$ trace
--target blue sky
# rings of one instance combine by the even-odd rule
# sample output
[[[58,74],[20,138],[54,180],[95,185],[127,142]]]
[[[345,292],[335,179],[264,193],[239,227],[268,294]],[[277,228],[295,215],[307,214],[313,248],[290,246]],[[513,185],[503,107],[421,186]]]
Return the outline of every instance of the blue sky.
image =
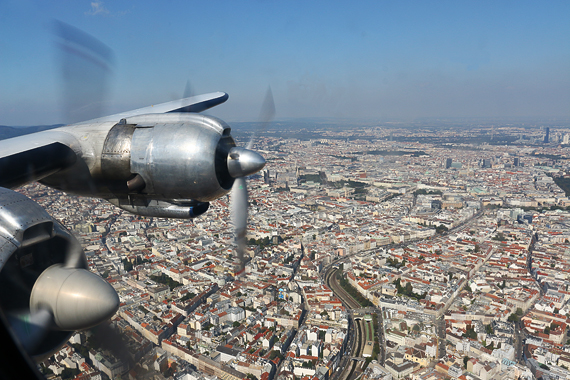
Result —
[[[209,112],[228,121],[256,120],[267,86],[272,86],[278,118],[301,117],[377,118],[410,120],[419,117],[570,117],[570,1],[361,1],[353,3],[332,1],[147,1],[143,0],[81,1],[1,0],[0,9],[0,125],[51,124],[61,122],[60,82],[51,24],[57,19],[79,28],[101,40],[113,50],[115,57],[108,98],[108,114],[171,100],[182,96],[187,79],[196,93],[223,91],[229,93],[231,99]]]

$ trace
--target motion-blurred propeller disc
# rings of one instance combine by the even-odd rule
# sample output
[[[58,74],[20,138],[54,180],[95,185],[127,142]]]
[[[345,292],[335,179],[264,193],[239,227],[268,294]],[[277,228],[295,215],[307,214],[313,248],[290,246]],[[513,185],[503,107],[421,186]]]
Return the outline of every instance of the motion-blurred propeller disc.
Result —
[[[271,87],[268,87],[260,113],[259,120],[260,122],[257,129],[252,136],[246,147],[250,149],[253,145],[255,138],[265,131],[273,119],[275,115],[275,107]]]
[[[11,326],[23,347],[28,352],[33,352],[39,345],[42,340],[53,327],[53,315],[46,309],[41,309],[35,312],[9,313],[7,316]]]
[[[231,195],[230,212],[233,226],[234,226],[235,241],[237,246],[237,251],[240,262],[240,272],[244,267],[244,261],[246,245],[247,222],[248,214],[248,195],[245,178],[239,176],[235,181],[231,191]]]
[[[183,98],[186,98],[191,97],[194,95],[190,82],[190,80],[187,80],[184,92],[183,94]]]
[[[107,94],[107,82],[114,58],[112,50],[92,36],[72,26],[57,20],[54,24],[54,32],[58,40],[60,65],[62,72],[62,90],[66,124],[93,119],[102,116],[104,101]]]
[[[275,113],[275,108],[272,93],[270,88],[268,88],[260,114],[260,122],[257,130],[252,136],[246,147],[248,148],[235,147],[229,150],[227,165],[229,173],[235,180],[231,191],[230,210],[232,223],[234,228],[235,240],[237,247],[237,252],[240,262],[240,272],[244,269],[245,265],[246,238],[247,230],[248,206],[248,193],[245,177],[256,173],[264,167],[265,163],[265,159],[259,154],[251,150],[255,137],[265,130],[274,117]]]

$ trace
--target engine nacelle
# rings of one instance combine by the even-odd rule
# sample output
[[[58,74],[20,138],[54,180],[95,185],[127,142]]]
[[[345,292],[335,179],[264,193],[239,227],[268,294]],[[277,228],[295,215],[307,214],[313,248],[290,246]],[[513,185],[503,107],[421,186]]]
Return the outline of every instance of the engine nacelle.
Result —
[[[100,277],[88,271],[87,261],[79,242],[58,222],[54,219],[38,204],[21,194],[4,188],[0,188],[0,289],[0,307],[8,319],[16,335],[28,353],[38,359],[45,358],[64,344],[69,338],[72,330],[92,327],[111,317],[118,310],[119,299],[113,288]]]
[[[115,186],[113,190],[117,198],[126,197],[185,202],[192,201],[207,202],[218,198],[228,193],[234,181],[228,170],[227,158],[230,150],[236,145],[230,134],[231,129],[221,120],[203,115],[175,113],[139,116],[124,120],[112,128],[106,138],[101,157],[101,181],[119,181],[124,187]]]
[[[245,177],[261,170],[265,164],[264,158],[256,152],[236,146],[229,126],[217,118],[191,113],[168,113],[164,114],[149,114],[122,119],[119,123],[106,122],[65,127],[57,131],[66,138],[66,144],[78,158],[74,164],[42,179],[41,183],[73,194],[102,198],[132,213],[149,216],[183,218],[196,217],[207,210],[209,202],[229,193],[236,179]]]

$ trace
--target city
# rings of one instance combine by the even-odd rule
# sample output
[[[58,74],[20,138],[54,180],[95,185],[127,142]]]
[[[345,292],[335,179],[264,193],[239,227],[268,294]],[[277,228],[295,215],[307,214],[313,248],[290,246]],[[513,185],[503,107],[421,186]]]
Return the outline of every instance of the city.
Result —
[[[570,380],[570,22],[570,1],[498,1],[286,1],[10,1],[0,1],[0,90],[0,334],[4,355],[0,355],[0,379],[116,380]]]
[[[107,325],[75,334],[61,350],[39,365],[48,377],[91,379],[135,377],[139,378],[296,380],[413,379],[525,379],[570,377],[569,303],[570,207],[566,178],[570,176],[570,126],[567,121],[545,123],[454,121],[439,120],[414,123],[278,123],[260,136],[255,148],[268,160],[264,170],[249,179],[248,261],[242,274],[236,251],[226,196],[212,203],[207,213],[191,221],[134,216],[98,199],[74,197],[36,183],[17,190],[37,202],[75,234],[87,254],[90,270],[106,279],[120,295],[120,309]]]

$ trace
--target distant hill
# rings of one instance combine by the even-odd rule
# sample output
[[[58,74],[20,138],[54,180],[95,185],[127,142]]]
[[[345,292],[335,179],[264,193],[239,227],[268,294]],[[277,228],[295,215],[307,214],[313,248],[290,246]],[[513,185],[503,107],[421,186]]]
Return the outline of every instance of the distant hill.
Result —
[[[0,125],[0,140],[2,140],[10,138],[28,134],[51,129],[63,126],[63,124],[57,124],[55,125],[29,126],[27,127],[16,127],[4,126]]]

